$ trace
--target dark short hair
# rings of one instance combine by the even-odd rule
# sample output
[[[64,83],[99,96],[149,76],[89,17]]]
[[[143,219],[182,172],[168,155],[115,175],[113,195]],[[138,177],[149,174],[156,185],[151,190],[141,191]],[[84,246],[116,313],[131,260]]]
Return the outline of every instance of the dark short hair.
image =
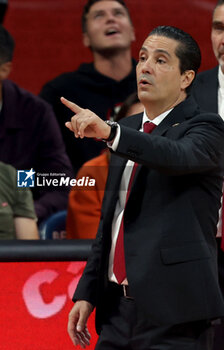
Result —
[[[1,24],[0,26],[0,64],[1,64],[12,61],[13,57],[14,49],[15,45],[13,37],[10,34]]]
[[[87,16],[93,4],[95,4],[95,3],[103,0],[88,0],[83,9],[81,21],[82,23],[82,32],[85,33],[86,31],[86,24]],[[121,4],[126,10],[131,21],[130,13],[128,8],[124,1],[122,0],[113,0]]]
[[[215,6],[215,8],[224,4],[224,0],[218,0]]]
[[[201,63],[201,54],[200,49],[196,41],[192,37],[191,35],[178,28],[171,26],[158,26],[150,32],[149,36],[153,35],[162,36],[176,40],[179,44],[176,49],[175,53],[179,60],[179,66],[181,74],[188,70],[193,70],[196,76]],[[190,89],[190,85],[186,90],[188,92]]]
[[[217,7],[224,5],[224,0],[218,0],[213,10],[213,16],[214,14],[214,13]]]

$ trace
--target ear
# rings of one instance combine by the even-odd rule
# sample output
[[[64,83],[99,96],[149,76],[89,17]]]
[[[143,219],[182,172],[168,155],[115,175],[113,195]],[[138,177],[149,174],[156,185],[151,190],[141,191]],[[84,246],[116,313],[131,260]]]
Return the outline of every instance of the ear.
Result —
[[[184,90],[186,90],[188,86],[192,85],[191,84],[194,79],[195,75],[195,71],[191,70],[188,70],[184,72],[181,77],[182,78],[181,83],[181,88]]]
[[[9,74],[11,73],[12,67],[12,62],[7,62],[0,65],[0,81],[2,81],[8,78]]]
[[[85,47],[90,47],[90,41],[89,37],[87,33],[83,33],[83,43]]]

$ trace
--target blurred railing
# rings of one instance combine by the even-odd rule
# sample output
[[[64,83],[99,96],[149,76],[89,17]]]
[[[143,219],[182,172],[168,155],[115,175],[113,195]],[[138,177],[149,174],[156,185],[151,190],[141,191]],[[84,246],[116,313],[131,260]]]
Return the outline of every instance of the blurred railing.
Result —
[[[91,249],[92,240],[42,240],[38,241],[30,240],[14,240],[12,241],[2,240],[0,244],[0,262],[7,262],[46,261],[83,261],[87,260]]]

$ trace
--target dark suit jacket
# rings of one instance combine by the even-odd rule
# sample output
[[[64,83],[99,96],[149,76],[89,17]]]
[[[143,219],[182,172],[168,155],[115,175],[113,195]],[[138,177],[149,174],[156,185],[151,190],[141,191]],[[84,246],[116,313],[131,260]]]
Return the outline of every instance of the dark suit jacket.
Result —
[[[218,113],[218,89],[219,85],[218,78],[218,73],[219,65],[214,68],[198,74],[193,85],[192,90],[192,94],[199,106],[203,109],[210,112]],[[218,253],[219,281],[222,291],[224,296],[224,263],[223,265],[224,257],[224,252],[222,251],[219,239],[217,239],[218,249]]]
[[[214,114],[201,112],[193,99],[188,98],[172,110],[169,114],[151,134],[145,134],[138,131],[142,118],[141,114],[122,120],[120,141],[116,152],[112,155],[99,229],[86,268],[75,292],[73,300],[84,299],[96,306],[96,327],[99,332],[108,303],[107,292],[108,257],[111,243],[111,225],[118,196],[119,186],[123,170],[128,158],[139,163],[139,165],[124,215],[124,240],[127,276],[131,293],[135,298],[138,317],[137,329],[149,321],[159,325],[174,324],[196,320],[217,318],[224,315],[224,305],[217,279],[216,245],[215,238],[221,194],[224,139],[224,124],[220,117]]]
[[[202,72],[197,75],[192,87],[191,93],[198,104],[203,110],[218,113],[218,89],[219,85],[218,80],[218,66],[214,67],[216,68]]]

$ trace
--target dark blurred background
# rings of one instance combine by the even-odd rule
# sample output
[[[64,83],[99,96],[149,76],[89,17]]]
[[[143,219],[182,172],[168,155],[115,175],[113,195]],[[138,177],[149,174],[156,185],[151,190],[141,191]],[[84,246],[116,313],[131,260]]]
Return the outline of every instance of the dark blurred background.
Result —
[[[54,77],[63,72],[75,70],[81,62],[87,62],[91,60],[91,55],[88,49],[84,48],[82,44],[81,24],[81,12],[86,0],[8,0],[8,8],[4,18],[3,25],[8,29],[15,39],[16,45],[14,64],[14,69],[10,78],[22,87],[36,94],[38,94],[43,84]],[[137,59],[139,48],[145,38],[152,28],[158,25],[173,25],[179,27],[188,32],[198,41],[202,51],[202,63],[201,70],[209,69],[217,64],[212,51],[210,39],[211,17],[216,0],[129,0],[125,0],[130,10],[136,31],[136,35],[137,39],[133,46],[133,56]]]

